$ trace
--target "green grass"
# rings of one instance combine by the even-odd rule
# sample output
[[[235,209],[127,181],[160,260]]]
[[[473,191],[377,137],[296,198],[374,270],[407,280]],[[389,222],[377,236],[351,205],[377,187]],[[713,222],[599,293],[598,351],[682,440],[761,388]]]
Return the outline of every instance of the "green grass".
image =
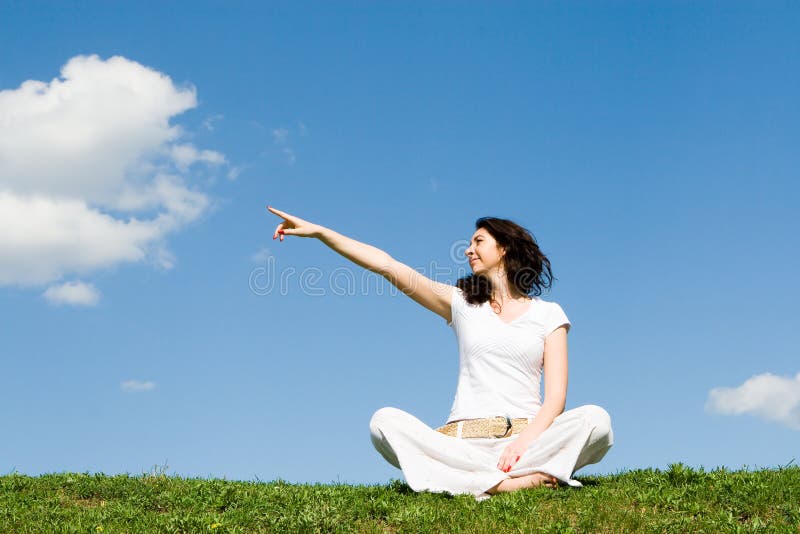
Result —
[[[159,474],[141,476],[63,473],[31,477],[18,474],[0,475],[0,532],[37,532],[218,532],[577,532],[800,532],[800,466],[755,471],[716,469],[708,472],[673,463],[668,470],[651,469],[627,471],[616,475],[576,477],[586,485],[582,488],[539,488],[499,495],[480,503],[468,496],[413,492],[405,483],[394,479],[387,485],[291,484],[284,481],[256,482],[178,478]]]

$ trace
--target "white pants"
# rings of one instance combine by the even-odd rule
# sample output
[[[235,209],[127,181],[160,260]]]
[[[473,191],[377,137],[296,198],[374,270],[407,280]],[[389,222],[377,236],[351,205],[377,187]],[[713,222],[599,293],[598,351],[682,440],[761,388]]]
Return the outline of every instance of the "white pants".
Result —
[[[594,405],[584,405],[567,411],[556,417],[552,423],[530,446],[507,474],[497,467],[500,456],[507,445],[517,438],[518,434],[503,438],[463,438],[448,436],[433,429],[411,414],[393,407],[384,407],[375,412],[370,421],[371,441],[380,454],[391,464],[401,470],[409,486],[415,491],[445,492],[452,494],[472,494],[479,502],[490,497],[486,491],[505,479],[540,472],[550,474],[569,486],[583,486],[580,482],[571,478],[573,473],[583,466],[599,462],[614,443],[609,414],[601,407]]]

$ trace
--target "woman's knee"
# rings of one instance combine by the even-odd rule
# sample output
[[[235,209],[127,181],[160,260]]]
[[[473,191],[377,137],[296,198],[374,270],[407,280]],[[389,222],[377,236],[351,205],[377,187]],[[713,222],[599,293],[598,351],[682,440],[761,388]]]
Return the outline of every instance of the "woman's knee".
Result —
[[[399,460],[392,446],[385,437],[383,432],[388,426],[393,424],[393,418],[395,418],[399,410],[389,407],[385,407],[376,411],[371,418],[370,423],[370,433],[371,441],[376,450],[393,466],[400,468]]]
[[[602,435],[612,435],[611,422],[610,414],[603,408],[596,405],[585,405],[581,407],[581,414],[593,428],[595,433]]]
[[[393,407],[383,407],[374,412],[370,420],[370,432],[375,435],[380,435],[380,428],[387,424],[391,424],[391,421],[397,419],[398,413],[402,413],[402,411]]]

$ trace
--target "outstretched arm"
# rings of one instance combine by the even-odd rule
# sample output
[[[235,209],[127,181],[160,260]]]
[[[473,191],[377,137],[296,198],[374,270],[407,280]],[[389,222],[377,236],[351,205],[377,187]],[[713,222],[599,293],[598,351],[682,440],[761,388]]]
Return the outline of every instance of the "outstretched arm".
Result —
[[[279,236],[282,242],[284,235],[293,235],[301,237],[315,237],[341,255],[362,267],[379,274],[388,280],[405,294],[423,306],[444,318],[447,322],[451,321],[451,308],[452,286],[431,280],[410,267],[394,259],[386,252],[373,246],[355,240],[323,226],[315,224],[268,206],[269,211],[285,219],[276,228],[273,239]]]

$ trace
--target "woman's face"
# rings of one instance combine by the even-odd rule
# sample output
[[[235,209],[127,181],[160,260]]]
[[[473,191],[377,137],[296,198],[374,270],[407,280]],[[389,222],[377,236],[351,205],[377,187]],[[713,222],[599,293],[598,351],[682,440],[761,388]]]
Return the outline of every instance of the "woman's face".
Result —
[[[487,273],[491,270],[502,266],[502,262],[503,250],[497,244],[494,238],[484,228],[479,228],[473,235],[468,248],[466,249],[465,254],[468,258],[473,273]]]

